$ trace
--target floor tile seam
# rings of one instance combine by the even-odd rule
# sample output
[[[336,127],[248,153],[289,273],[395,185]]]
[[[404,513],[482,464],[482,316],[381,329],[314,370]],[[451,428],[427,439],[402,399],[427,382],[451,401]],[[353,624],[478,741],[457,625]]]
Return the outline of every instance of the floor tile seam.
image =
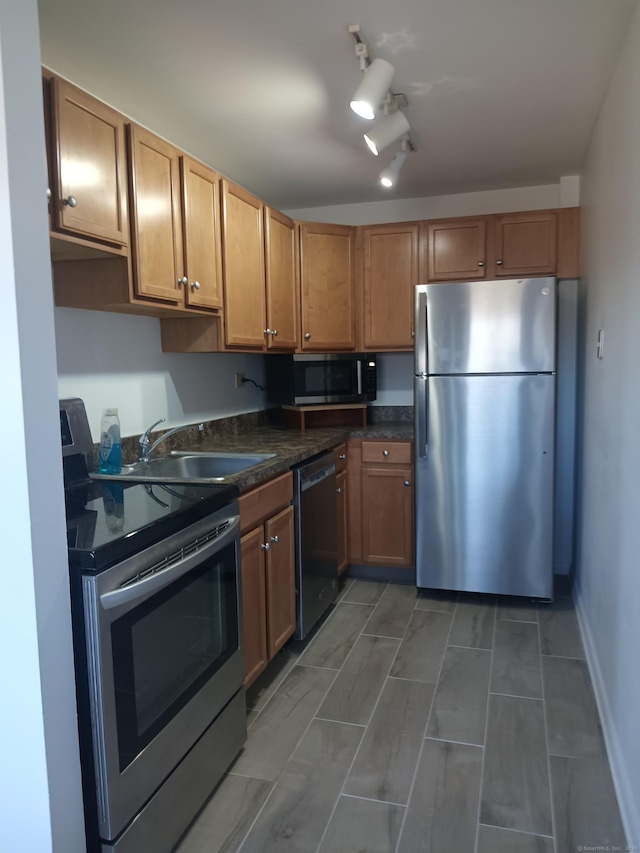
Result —
[[[486,748],[484,744],[475,743],[470,741],[464,741],[454,740],[450,738],[443,738],[435,737],[431,735],[425,735],[424,740],[431,740],[436,741],[442,743],[450,743],[458,745],[476,747],[482,749]]]
[[[401,642],[404,638],[404,633],[402,638],[396,637],[392,637],[388,635],[380,634],[374,634],[362,631],[361,637],[362,636],[376,637],[376,638],[393,640]],[[406,629],[405,632],[406,634]]]
[[[306,668],[323,670],[328,671],[335,672],[339,672],[341,668],[333,667],[319,666],[319,665],[300,663],[302,662],[296,662],[293,667],[302,667]]]
[[[554,850],[558,853],[557,847],[558,841],[555,814],[552,775],[551,773],[550,746],[548,730],[546,694],[542,649],[542,631],[538,623],[538,638],[540,658],[540,671],[542,695],[542,702],[544,733],[547,756],[548,789],[549,791],[549,803],[553,841]]]
[[[348,779],[367,732],[367,725],[359,727],[363,729],[361,734],[359,743],[355,751],[351,762],[346,772],[341,786],[319,841],[315,850],[319,852],[333,818],[344,789],[347,779]],[[349,724],[353,725],[357,724]]]
[[[259,776],[252,775],[244,773],[240,773],[236,771],[231,770],[226,773],[224,778],[230,776],[234,776],[258,781],[267,783],[272,785],[274,784],[273,780],[265,779]]]
[[[359,723],[355,723],[343,720],[339,720],[331,718],[323,717],[316,715],[313,719],[318,721],[334,723],[342,725],[346,725],[358,728],[365,729],[367,728],[368,724]]]
[[[534,624],[538,625],[539,624],[537,620],[525,619],[517,619],[506,617],[498,617],[498,621],[503,622],[514,622],[519,623]]]
[[[291,751],[284,765],[274,780],[265,780],[273,782],[271,789],[262,805],[256,814],[240,844],[237,849],[237,853],[240,853],[248,837],[273,794],[284,771],[288,765],[293,755],[306,735],[312,723],[316,718],[316,714],[334,683],[338,674],[337,670],[335,675],[328,686],[302,734]]]
[[[580,657],[568,655],[553,655],[541,653],[541,658],[546,658],[566,660],[571,660],[580,661],[586,663],[586,657]]]
[[[397,853],[400,845],[409,810],[417,776],[424,749],[426,738],[423,738],[418,751],[418,755],[407,797],[407,804],[402,819],[395,848],[389,853]]]
[[[527,696],[519,694],[513,694],[490,690],[489,692],[491,696],[492,695],[500,696],[508,698],[521,699],[535,701],[539,702],[543,702],[543,697],[539,697]]]
[[[489,722],[489,713],[491,693],[491,685],[493,677],[495,642],[495,637],[497,625],[497,606],[494,612],[494,620],[492,640],[491,658],[490,663],[488,685],[487,698],[485,714],[485,726],[483,738],[483,750],[481,763],[479,793],[478,800],[476,824],[476,835],[474,849],[474,853],[478,853],[479,835],[480,820],[482,807],[486,755],[488,750],[488,741],[487,737]]]
[[[373,605],[374,609],[379,604],[383,594],[389,586],[389,582],[385,582],[384,587],[379,597],[376,601],[372,602],[367,602],[345,601],[345,603],[351,603],[369,606]],[[354,582],[359,579],[355,578]]]
[[[510,832],[519,834],[523,834],[537,838],[543,838],[551,840],[554,840],[554,836],[538,833],[531,832],[527,830],[519,829],[515,829],[511,827],[505,827],[497,824],[479,823],[480,826],[499,829],[506,832]]]
[[[367,602],[347,600],[340,600],[336,605],[336,609],[343,604],[352,604],[361,607],[373,607],[377,606],[378,602]]]
[[[247,730],[251,728],[254,724],[262,712],[261,710],[257,710],[259,711],[255,711],[255,715],[251,722],[247,724]],[[255,709],[251,709],[252,711]]]
[[[489,649],[482,647],[473,646],[469,646],[457,644],[448,643],[446,647],[454,648],[458,648],[467,649],[475,651],[480,651],[492,653],[494,649]]]
[[[427,681],[423,679],[411,678],[400,676],[392,675],[388,675],[387,678],[388,679],[400,681],[407,681],[415,683],[430,684],[434,685],[434,689],[437,681]]]
[[[299,661],[314,645],[327,624],[329,624],[334,616],[338,608],[342,602],[338,601],[329,614],[303,651],[294,665],[298,665]]]
[[[382,800],[378,799],[354,794],[346,793],[341,793],[340,796],[345,798],[363,800],[369,802],[379,803],[381,804],[388,805],[405,809],[407,808],[406,804],[399,803],[391,801]]]

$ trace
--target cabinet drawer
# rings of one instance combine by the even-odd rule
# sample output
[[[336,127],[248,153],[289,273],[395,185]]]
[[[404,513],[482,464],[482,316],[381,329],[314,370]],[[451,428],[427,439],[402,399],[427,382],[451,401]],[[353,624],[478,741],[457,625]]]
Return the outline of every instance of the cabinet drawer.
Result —
[[[398,464],[411,463],[412,459],[412,445],[408,442],[380,441],[364,441],[362,444],[362,463],[391,464]]]
[[[240,508],[241,533],[247,531],[261,523],[266,519],[291,503],[293,496],[293,489],[292,472],[287,473],[265,483],[240,496],[239,502]]]
[[[336,472],[346,471],[347,467],[347,444],[345,443],[335,448],[336,468]]]

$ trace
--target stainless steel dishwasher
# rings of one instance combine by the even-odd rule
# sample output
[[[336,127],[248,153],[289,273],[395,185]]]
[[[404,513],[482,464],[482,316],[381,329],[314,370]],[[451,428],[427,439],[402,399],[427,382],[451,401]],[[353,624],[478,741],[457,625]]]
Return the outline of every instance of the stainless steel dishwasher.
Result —
[[[296,595],[297,623],[295,635],[296,639],[303,639],[330,605],[335,601],[338,592],[337,527],[337,504],[335,454],[331,451],[316,457],[294,468],[294,501],[296,532]]]

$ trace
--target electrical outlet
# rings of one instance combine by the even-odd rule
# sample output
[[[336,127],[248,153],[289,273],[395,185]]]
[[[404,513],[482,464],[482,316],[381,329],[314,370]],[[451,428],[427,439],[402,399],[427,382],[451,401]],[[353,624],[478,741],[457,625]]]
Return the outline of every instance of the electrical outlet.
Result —
[[[238,388],[242,388],[245,383],[245,374],[240,372],[236,372],[238,373],[235,373],[235,387]]]

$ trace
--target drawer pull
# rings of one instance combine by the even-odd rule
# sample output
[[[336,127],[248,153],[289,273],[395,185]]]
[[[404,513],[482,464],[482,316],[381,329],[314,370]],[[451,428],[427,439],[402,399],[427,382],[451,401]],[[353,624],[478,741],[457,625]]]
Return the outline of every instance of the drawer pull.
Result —
[[[388,457],[389,455],[389,451],[387,450],[383,450],[383,455],[384,457]]]
[[[347,457],[345,453],[341,454],[339,456],[340,461],[341,460],[345,460]]]
[[[260,546],[262,550],[269,551],[271,547],[269,543],[263,543]]]
[[[276,544],[279,542],[279,536],[277,535],[270,537],[271,541],[272,542]]]
[[[405,480],[404,483],[405,486],[410,486],[410,482],[409,480]]]

